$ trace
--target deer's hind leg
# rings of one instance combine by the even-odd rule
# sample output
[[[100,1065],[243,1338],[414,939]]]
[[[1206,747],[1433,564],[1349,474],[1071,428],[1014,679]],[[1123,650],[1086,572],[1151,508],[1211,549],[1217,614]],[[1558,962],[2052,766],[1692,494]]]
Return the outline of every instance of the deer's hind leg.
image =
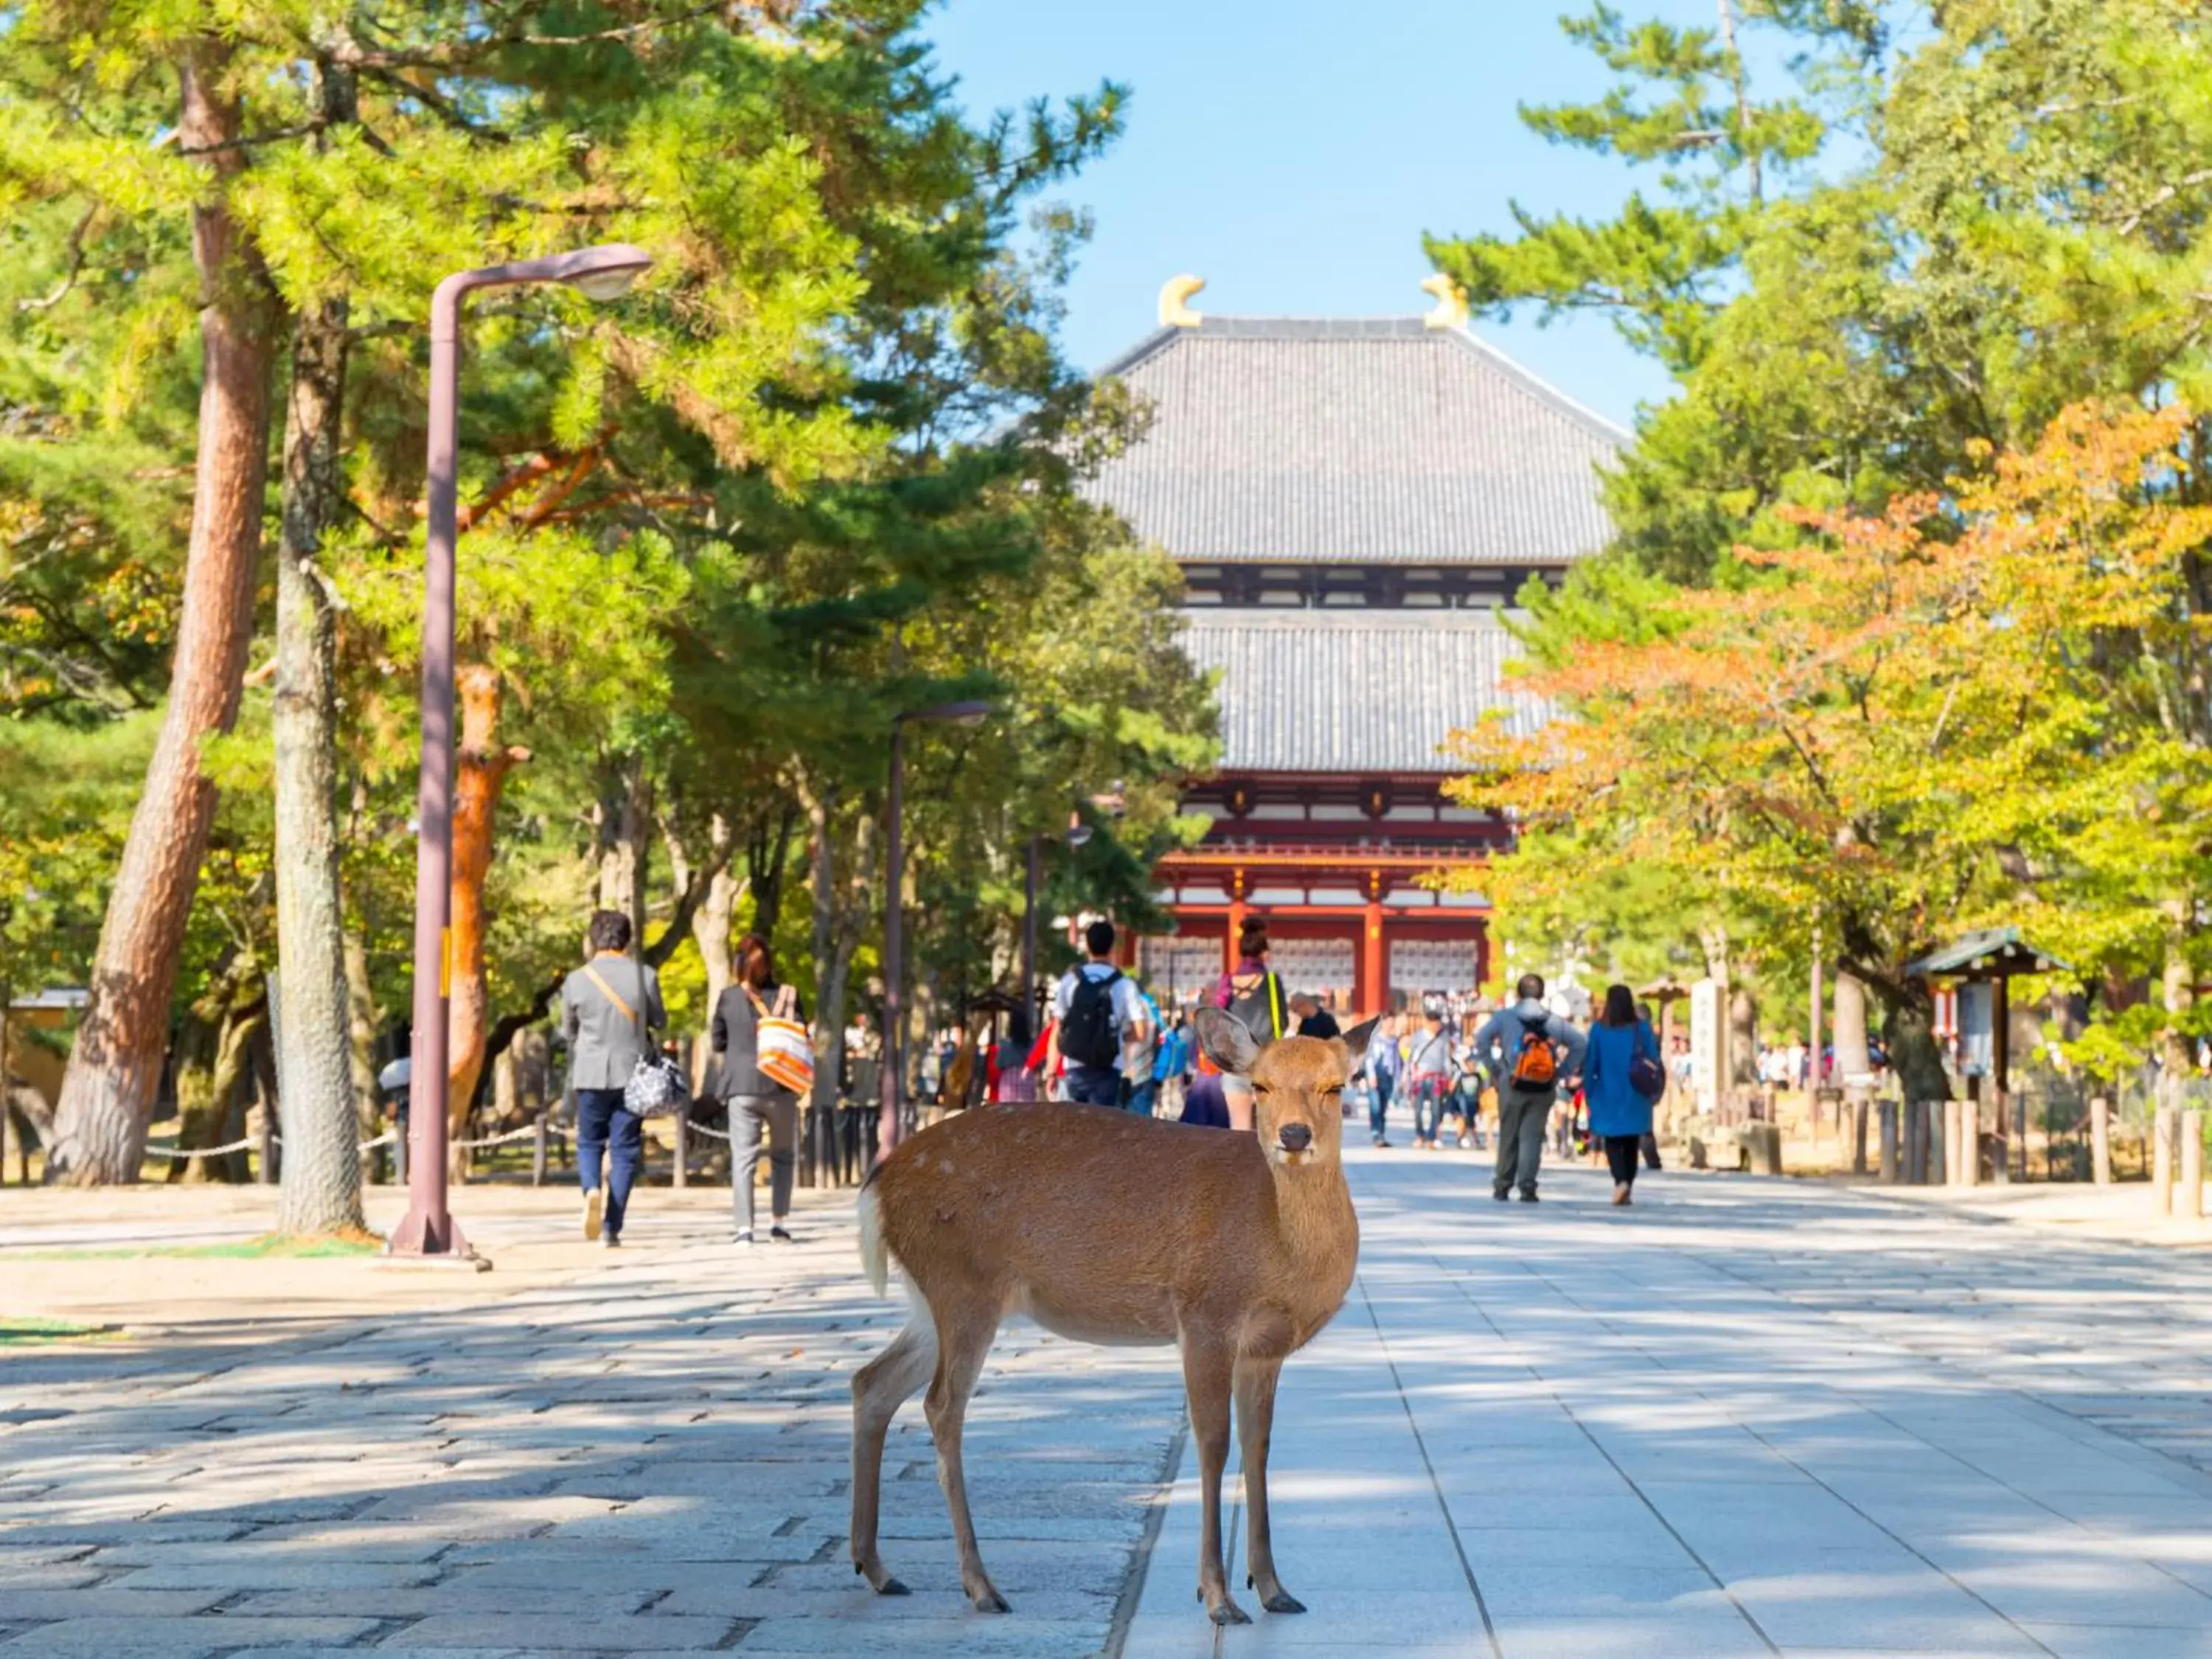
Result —
[[[959,1552],[963,1586],[975,1610],[989,1613],[1008,1613],[1010,1607],[991,1582],[982,1565],[964,1486],[963,1439],[965,1412],[997,1328],[1002,1308],[997,1302],[970,1301],[959,1306],[937,1309],[938,1354],[936,1372],[924,1401],[938,1455],[939,1471]]]
[[[881,1465],[887,1431],[900,1406],[927,1383],[938,1359],[935,1325],[927,1310],[918,1308],[912,1320],[887,1349],[855,1374],[852,1385],[854,1418],[852,1457],[852,1515],[850,1546],[855,1569],[879,1595],[904,1595],[908,1589],[885,1569],[878,1551]]]

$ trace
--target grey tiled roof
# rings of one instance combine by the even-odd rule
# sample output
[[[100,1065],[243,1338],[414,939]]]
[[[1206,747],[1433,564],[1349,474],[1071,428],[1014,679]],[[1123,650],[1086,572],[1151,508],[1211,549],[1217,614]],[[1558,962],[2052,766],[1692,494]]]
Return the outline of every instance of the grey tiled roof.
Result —
[[[1185,647],[1201,669],[1219,671],[1224,771],[1444,773],[1455,770],[1437,750],[1448,735],[1494,707],[1509,708],[1515,731],[1533,731],[1545,713],[1542,703],[1505,689],[1502,666],[1521,651],[1494,612],[1480,610],[1255,610],[1207,607],[1186,611]]]
[[[1462,329],[1427,329],[1420,318],[1318,319],[1206,316],[1195,328],[1164,327],[1107,368],[1154,406],[1148,437],[1106,465],[1089,492],[1122,514],[1142,536],[1182,561],[1513,565],[1559,564],[1597,550],[1610,534],[1593,469],[1626,441],[1626,434],[1548,386]]]

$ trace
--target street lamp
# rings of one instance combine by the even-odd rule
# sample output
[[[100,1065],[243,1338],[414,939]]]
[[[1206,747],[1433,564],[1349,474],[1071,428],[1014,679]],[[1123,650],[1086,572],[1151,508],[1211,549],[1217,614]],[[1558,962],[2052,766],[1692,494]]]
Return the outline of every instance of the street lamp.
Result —
[[[475,1255],[447,1209],[447,1155],[451,823],[454,757],[455,550],[458,520],[457,453],[461,310],[465,295],[477,289],[565,283],[596,302],[613,299],[653,262],[644,250],[614,243],[549,258],[454,273],[438,283],[432,302],[428,448],[428,501],[421,693],[422,747],[417,806],[418,848],[412,1018],[409,1210],[386,1244],[389,1255],[464,1261]]]
[[[1025,1006],[1036,1000],[1037,908],[1042,883],[1043,843],[1048,838],[1060,841],[1073,849],[1085,846],[1094,834],[1091,826],[1083,820],[1079,809],[1071,811],[1068,827],[1063,834],[1048,837],[1042,831],[1031,836],[1028,848],[1023,939],[1022,977]],[[1094,809],[1120,819],[1125,809],[1123,787],[1118,780],[1104,793],[1089,797]]]
[[[974,725],[994,713],[992,703],[966,700],[895,714],[892,720],[886,827],[886,899],[884,967],[884,994],[879,1086],[878,1161],[897,1144],[900,1129],[900,1095],[902,1086],[902,843],[903,730],[906,723],[920,721]]]

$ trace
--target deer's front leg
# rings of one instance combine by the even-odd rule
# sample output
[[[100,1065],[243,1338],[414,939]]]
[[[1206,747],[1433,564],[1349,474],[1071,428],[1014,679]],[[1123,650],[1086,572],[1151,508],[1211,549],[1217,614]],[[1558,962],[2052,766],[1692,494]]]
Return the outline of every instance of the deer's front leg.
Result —
[[[1237,1360],[1234,1376],[1235,1408],[1243,1467],[1249,1582],[1256,1589],[1265,1610],[1276,1613],[1300,1613],[1307,1609],[1284,1589],[1273,1565],[1267,1481],[1267,1470],[1275,1395],[1282,1360],[1245,1356]]]
[[[1226,1340],[1201,1335],[1186,1328],[1181,1339],[1190,1423],[1198,1444],[1202,1508],[1202,1534],[1198,1592],[1216,1625],[1249,1624],[1249,1617],[1231,1600],[1224,1573],[1220,1506],[1221,1486],[1230,1438],[1231,1393],[1235,1370],[1234,1350]]]

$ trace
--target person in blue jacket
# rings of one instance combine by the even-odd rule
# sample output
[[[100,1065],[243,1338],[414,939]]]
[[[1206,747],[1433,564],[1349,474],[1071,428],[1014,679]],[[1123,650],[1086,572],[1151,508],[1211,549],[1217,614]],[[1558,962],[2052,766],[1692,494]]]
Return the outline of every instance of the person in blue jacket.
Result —
[[[1591,1026],[1582,1072],[1591,1135],[1602,1140],[1609,1168],[1616,1184],[1613,1201],[1617,1206],[1631,1205],[1641,1140],[1652,1128],[1653,1102],[1637,1085],[1655,1078],[1664,1086],[1656,1039],[1649,1024],[1639,1018],[1631,988],[1619,983],[1607,988],[1601,1017]],[[1650,1069],[1638,1077],[1638,1060],[1647,1061]]]

